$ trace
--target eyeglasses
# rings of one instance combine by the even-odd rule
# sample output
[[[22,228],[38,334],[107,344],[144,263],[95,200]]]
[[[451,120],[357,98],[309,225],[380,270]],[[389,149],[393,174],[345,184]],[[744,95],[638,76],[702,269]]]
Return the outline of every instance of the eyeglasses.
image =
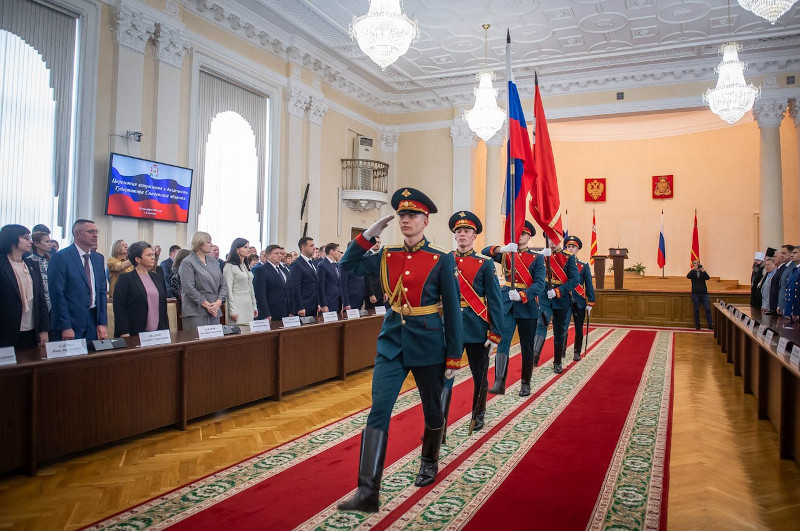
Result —
[[[84,232],[89,234],[98,235],[100,234],[100,230],[94,229],[90,230],[83,230],[80,232]]]

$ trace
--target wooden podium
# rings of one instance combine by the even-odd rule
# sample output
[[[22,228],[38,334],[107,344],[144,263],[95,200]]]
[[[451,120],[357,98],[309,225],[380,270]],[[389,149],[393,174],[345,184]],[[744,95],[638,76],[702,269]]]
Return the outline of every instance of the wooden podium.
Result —
[[[628,250],[625,248],[609,248],[609,256],[612,260],[614,275],[614,289],[619,290],[623,289],[624,267],[624,260],[628,258]]]
[[[596,255],[591,257],[594,261],[594,280],[594,289],[604,289],[604,284],[606,269],[606,261],[609,256],[603,255]]]

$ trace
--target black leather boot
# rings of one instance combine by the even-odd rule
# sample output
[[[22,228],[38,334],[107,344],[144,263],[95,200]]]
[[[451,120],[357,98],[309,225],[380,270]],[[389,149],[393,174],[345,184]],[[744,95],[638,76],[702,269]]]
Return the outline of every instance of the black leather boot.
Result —
[[[475,423],[473,431],[479,431],[484,427],[487,396],[487,384],[485,383],[477,393],[477,396],[474,395],[473,406],[475,409]]]
[[[495,382],[489,392],[493,394],[505,394],[505,388],[508,364],[508,353],[497,352],[495,359]]]
[[[532,374],[533,366],[534,365],[532,361],[527,362],[523,360],[522,366],[521,383],[519,394],[522,397],[529,396],[531,391],[530,386],[530,382]]]
[[[421,465],[415,481],[415,486],[420,487],[428,486],[434,482],[438,469],[438,460],[442,434],[444,427],[436,429],[432,429],[426,426],[424,431],[421,455]]]
[[[573,360],[576,361],[580,361],[581,359],[581,352],[580,347],[579,347],[575,349],[573,353]]]
[[[446,443],[447,426],[449,413],[449,409],[451,401],[452,395],[452,386],[447,384],[447,380],[446,380],[442,390],[441,399],[443,414],[443,423],[441,439],[442,444]]]
[[[381,430],[367,427],[362,431],[361,448],[358,477],[358,489],[352,498],[338,505],[339,510],[371,512],[377,512],[379,508],[379,492],[384,466],[388,437],[388,433]]]
[[[545,335],[536,335],[534,339],[533,352],[533,367],[537,367],[538,365],[541,353],[545,340]]]
[[[554,346],[554,362],[553,367],[554,373],[559,374],[562,372],[561,358],[559,354],[564,348],[562,345],[556,344]]]

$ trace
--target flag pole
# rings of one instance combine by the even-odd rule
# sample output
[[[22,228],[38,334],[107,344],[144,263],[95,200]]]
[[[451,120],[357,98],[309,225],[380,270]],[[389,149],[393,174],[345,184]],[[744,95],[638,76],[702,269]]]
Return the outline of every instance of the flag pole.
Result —
[[[516,198],[514,197],[515,187],[515,164],[511,161],[510,146],[511,139],[510,122],[510,90],[507,85],[512,80],[511,57],[511,46],[510,31],[507,27],[506,60],[507,98],[507,116],[506,120],[507,130],[507,165],[509,169],[507,178],[506,197],[506,202],[511,201],[510,208],[510,215],[511,219],[510,224],[511,231],[509,243],[517,243],[516,233],[515,214]],[[516,253],[512,252],[511,257],[510,277],[511,281],[511,290],[515,290],[515,271]]]
[[[661,220],[661,226],[662,236],[663,234],[663,216],[664,214],[663,209],[662,207]],[[662,279],[665,279],[665,266],[661,268],[662,270]]]

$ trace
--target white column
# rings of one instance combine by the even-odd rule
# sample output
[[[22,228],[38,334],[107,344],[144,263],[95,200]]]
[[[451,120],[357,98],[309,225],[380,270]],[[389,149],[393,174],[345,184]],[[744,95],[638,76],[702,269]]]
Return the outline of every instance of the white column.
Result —
[[[763,249],[768,246],[777,247],[783,244],[783,214],[781,157],[779,128],[786,108],[786,101],[765,97],[756,102],[753,108],[753,114],[758,124],[760,131],[760,228],[759,248]]]
[[[399,147],[399,132],[397,127],[386,127],[379,130],[379,140],[378,144],[381,160],[389,165],[389,170],[387,192],[390,197],[398,187],[397,184],[398,179],[397,174],[397,155]],[[382,240],[383,244],[401,242],[402,236],[397,223],[391,223],[382,235]],[[392,214],[395,212],[388,203],[380,208],[377,218]]]
[[[463,119],[457,118],[451,127],[450,132],[453,144],[453,211],[466,210],[474,210],[474,193],[472,180],[475,155],[474,148],[477,142],[477,138]]]
[[[115,11],[114,30],[117,60],[114,73],[116,89],[115,99],[112,106],[111,123],[111,135],[123,135],[111,137],[112,151],[133,156],[141,156],[141,144],[130,139],[123,138],[127,131],[142,131],[143,100],[143,79],[145,51],[148,41],[155,33],[155,20],[125,4],[119,4]],[[99,251],[104,254],[108,253],[111,243],[117,239],[124,239],[129,243],[139,239],[138,220],[119,217],[108,217],[105,234],[101,236]],[[95,176],[99,179],[106,179],[106,173]],[[106,189],[104,183],[96,189]],[[77,212],[77,217],[83,217],[81,212]]]
[[[291,83],[287,90],[286,102],[288,117],[287,121],[285,162],[286,166],[286,214],[284,219],[285,227],[285,244],[288,249],[294,250],[302,233],[301,216],[301,206],[304,192],[303,185],[303,132],[305,111],[310,101],[310,94],[304,89]]]
[[[309,141],[308,164],[309,197],[307,206],[308,216],[308,235],[316,239],[320,237],[321,177],[322,133],[322,124],[328,109],[327,101],[323,98],[318,96],[311,96],[309,110]],[[323,243],[321,241],[317,241],[318,246]]]
[[[159,23],[156,44],[158,62],[156,66],[157,86],[155,108],[155,160],[180,166],[183,161],[179,160],[179,142],[180,130],[179,115],[181,99],[181,73],[184,57],[191,47],[190,40],[179,30]],[[151,221],[151,233],[144,238],[162,246],[161,260],[167,258],[169,245],[176,244],[187,246],[189,242],[185,224]]]
[[[504,167],[505,158],[502,153],[505,145],[505,131],[501,130],[487,141],[485,212],[485,241],[487,245],[503,245],[503,216],[501,212],[502,197],[505,188],[504,178],[505,174]]]

